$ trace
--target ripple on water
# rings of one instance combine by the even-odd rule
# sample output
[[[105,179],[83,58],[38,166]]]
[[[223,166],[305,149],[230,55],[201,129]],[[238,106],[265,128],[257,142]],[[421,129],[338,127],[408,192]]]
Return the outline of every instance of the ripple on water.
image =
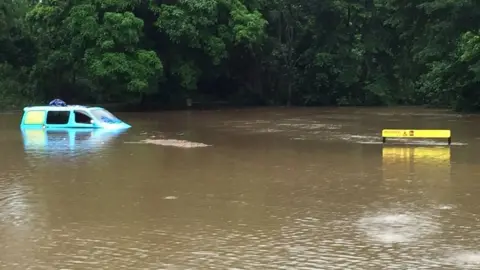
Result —
[[[110,267],[114,269],[286,269],[308,270],[313,269],[439,269],[446,265],[455,265],[470,269],[479,269],[480,254],[473,252],[452,252],[450,258],[443,260],[432,260],[432,253],[441,254],[431,242],[423,240],[416,243],[411,243],[413,230],[419,230],[418,239],[436,230],[434,222],[426,218],[422,218],[422,213],[383,213],[375,215],[368,215],[356,224],[350,215],[333,222],[326,222],[320,215],[291,218],[280,229],[250,226],[242,228],[231,225],[224,227],[213,226],[203,223],[189,222],[185,224],[169,225],[157,220],[152,225],[144,224],[140,227],[124,224],[87,226],[76,224],[56,230],[54,234],[34,243],[46,256],[38,256],[37,266],[47,265],[54,259],[56,269],[67,268],[98,269]],[[354,232],[359,225],[361,233],[370,230],[372,234],[378,232],[379,238],[370,237],[366,240]],[[393,242],[409,243],[409,245],[384,245]],[[40,258],[49,258],[48,263]],[[5,267],[13,265],[6,262]],[[384,226],[383,230],[377,227]]]
[[[445,259],[445,264],[451,265],[459,268],[466,269],[480,269],[480,251],[464,250],[459,250],[461,251],[452,252],[452,254]]]
[[[291,130],[296,130],[294,129],[303,130],[333,130],[340,129],[341,125],[328,124],[322,123],[309,123],[306,121],[308,123],[303,124],[293,123],[280,123],[276,125],[279,126],[287,128]]]
[[[337,136],[342,140],[350,142],[359,143],[369,144],[382,143],[380,138],[378,136],[364,135],[345,134],[341,134]]]
[[[31,187],[22,184],[22,180],[30,173],[27,171],[4,172],[0,177],[0,221],[4,224],[13,224],[17,226],[28,224],[32,220],[34,215],[30,211],[29,203],[28,199],[31,195],[32,191]]]
[[[358,220],[357,227],[368,239],[384,244],[401,243],[409,243],[426,237],[439,231],[439,224],[432,219],[427,213],[397,213],[381,213],[369,215]]]

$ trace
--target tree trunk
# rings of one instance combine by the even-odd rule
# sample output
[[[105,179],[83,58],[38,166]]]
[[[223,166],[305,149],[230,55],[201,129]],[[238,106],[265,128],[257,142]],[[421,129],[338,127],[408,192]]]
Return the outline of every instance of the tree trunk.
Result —
[[[292,90],[293,87],[291,82],[289,82],[288,85],[288,92],[287,107],[290,107],[291,106]]]

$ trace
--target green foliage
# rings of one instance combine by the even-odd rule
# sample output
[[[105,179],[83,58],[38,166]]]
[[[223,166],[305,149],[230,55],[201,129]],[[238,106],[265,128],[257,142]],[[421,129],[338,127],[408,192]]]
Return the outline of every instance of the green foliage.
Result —
[[[480,81],[480,3],[468,0],[423,0],[419,1],[381,0],[358,1],[348,0],[315,1],[311,0],[153,0],[77,0],[71,1],[49,0],[38,1],[22,0],[4,0],[0,6],[0,105],[52,99],[58,97],[77,102],[112,101],[129,101],[134,97],[150,98],[152,102],[168,103],[181,97],[198,97],[228,100],[237,99],[234,103],[317,105],[370,105],[425,104],[450,107],[459,110],[480,110],[480,93],[477,89]]]
[[[28,69],[24,67],[16,68],[9,64],[5,63],[0,65],[0,107],[12,109],[15,108],[20,108],[23,104],[27,103],[31,103],[37,100],[36,96],[34,91],[28,83],[29,78],[28,73]]]
[[[154,51],[142,48],[141,44],[144,24],[143,20],[134,15],[127,1],[111,1],[81,0],[72,5],[57,1],[43,2],[36,5],[26,16],[39,48],[36,64],[34,68],[37,87],[44,88],[43,92],[70,97],[76,93],[64,93],[76,89],[78,79],[83,78],[89,81],[92,88],[103,90],[98,92],[99,96],[120,96],[124,94],[128,96],[128,92],[141,93],[151,91],[152,82],[161,76],[163,69],[162,63]],[[59,79],[63,84],[52,84],[51,82],[58,83]]]
[[[250,11],[240,0],[181,0],[174,4],[151,5],[151,10],[155,12],[157,30],[169,38],[159,46],[170,46],[175,48],[169,50],[169,55],[165,57],[170,67],[169,77],[177,80],[180,87],[190,91],[195,90],[201,77],[213,76],[204,71],[220,66],[228,61],[229,53],[239,46],[244,46],[250,48],[261,43],[264,36],[264,30],[266,22],[258,11]],[[214,76],[219,76],[216,71]]]

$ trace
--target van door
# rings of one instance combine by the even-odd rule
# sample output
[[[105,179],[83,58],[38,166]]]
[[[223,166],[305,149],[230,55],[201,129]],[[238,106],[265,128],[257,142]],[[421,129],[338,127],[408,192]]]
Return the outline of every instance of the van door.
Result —
[[[49,110],[47,113],[45,127],[50,128],[63,128],[68,127],[68,125],[70,121],[70,113],[72,113],[68,110],[60,111],[62,110]]]
[[[75,126],[80,127],[90,128],[94,127],[94,122],[92,117],[91,117],[89,113],[84,110],[74,110],[73,113],[73,117],[74,117],[73,121],[75,124]]]

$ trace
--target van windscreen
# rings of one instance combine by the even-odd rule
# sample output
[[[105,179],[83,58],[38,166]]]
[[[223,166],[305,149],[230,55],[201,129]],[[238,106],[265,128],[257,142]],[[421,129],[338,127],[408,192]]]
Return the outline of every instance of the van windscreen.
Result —
[[[121,121],[111,113],[104,109],[93,109],[92,111],[91,109],[91,114],[99,121],[101,121],[107,123],[121,123]]]

